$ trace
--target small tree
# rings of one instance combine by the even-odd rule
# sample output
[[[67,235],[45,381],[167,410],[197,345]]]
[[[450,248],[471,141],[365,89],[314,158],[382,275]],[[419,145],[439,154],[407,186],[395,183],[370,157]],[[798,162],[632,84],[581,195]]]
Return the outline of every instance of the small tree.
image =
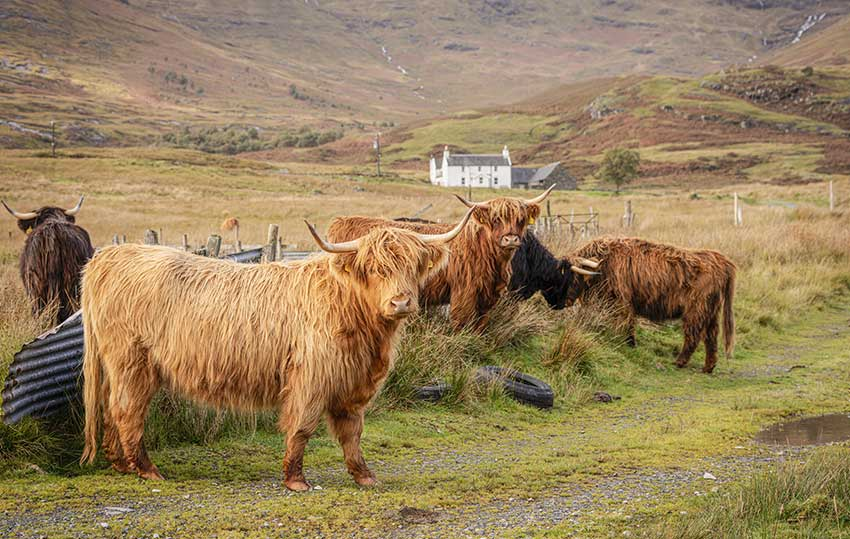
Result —
[[[599,170],[598,175],[603,181],[614,183],[616,187],[616,193],[619,194],[621,186],[631,182],[638,174],[640,163],[640,156],[637,151],[620,148],[617,148],[606,151],[602,165]]]

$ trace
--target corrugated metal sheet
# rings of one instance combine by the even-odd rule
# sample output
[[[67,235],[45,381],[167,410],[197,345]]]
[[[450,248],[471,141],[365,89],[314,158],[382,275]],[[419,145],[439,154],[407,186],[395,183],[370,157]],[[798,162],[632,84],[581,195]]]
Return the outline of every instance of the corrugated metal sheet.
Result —
[[[235,253],[231,253],[222,257],[222,258],[236,261],[242,263],[259,263],[262,255],[262,247],[251,249]]]
[[[83,331],[81,313],[78,311],[63,323],[27,344],[14,356],[2,392],[3,423],[13,424],[28,416],[43,418],[66,409],[68,405],[79,397],[82,383]],[[224,257],[242,263],[259,263],[262,253],[262,247],[231,254]],[[312,256],[313,251],[284,251],[281,258],[286,261],[299,260]]]
[[[83,332],[81,312],[79,311],[58,326],[25,345],[14,357],[9,369],[2,393],[3,422],[7,424],[13,424],[28,416],[39,418],[46,417],[63,409],[79,396],[83,350]]]

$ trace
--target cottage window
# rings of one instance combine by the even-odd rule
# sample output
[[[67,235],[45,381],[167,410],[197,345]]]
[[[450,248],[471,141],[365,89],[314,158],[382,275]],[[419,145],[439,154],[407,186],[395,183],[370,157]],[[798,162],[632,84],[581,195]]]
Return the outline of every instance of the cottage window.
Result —
[[[483,184],[484,183],[484,179],[483,177],[479,177],[479,184]]]
[[[494,184],[497,185],[498,185],[499,181],[498,177],[494,177]]]
[[[465,185],[465,178],[462,177],[461,180],[461,185]]]
[[[478,171],[480,172],[482,170],[481,166],[478,166]]]

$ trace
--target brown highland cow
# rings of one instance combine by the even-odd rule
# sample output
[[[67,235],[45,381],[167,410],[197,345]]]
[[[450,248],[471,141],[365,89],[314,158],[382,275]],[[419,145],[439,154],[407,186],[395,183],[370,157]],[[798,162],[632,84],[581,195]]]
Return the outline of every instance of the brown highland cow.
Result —
[[[724,319],[723,329],[726,356],[730,358],[734,347],[734,334],[733,299],[735,286],[736,268],[733,262],[717,251],[684,249],[634,238],[605,238],[592,241],[577,250],[572,257],[573,270],[583,276],[574,280],[568,296],[568,305],[591,292],[612,302],[623,309],[627,317],[629,345],[635,346],[635,315],[657,322],[682,318],[684,343],[676,361],[677,367],[684,367],[701,341],[705,342],[706,354],[703,372],[712,373],[717,361],[717,343],[721,305]]]
[[[429,280],[422,292],[424,305],[450,304],[452,322],[456,328],[471,327],[476,331],[482,331],[486,326],[489,314],[506,289],[511,277],[511,261],[527,228],[540,214],[540,204],[553,189],[554,185],[540,195],[528,200],[502,197],[478,203],[468,201],[456,195],[459,200],[473,210],[473,222],[463,230],[453,244],[453,253],[446,267]],[[377,218],[355,216],[334,218],[328,230],[328,237],[332,242],[349,240],[377,227],[396,227],[424,233],[443,233],[452,227],[446,224],[397,221]]]
[[[61,322],[79,309],[79,287],[82,268],[95,252],[88,233],[74,222],[83,202],[82,196],[74,208],[44,207],[32,212],[16,212],[2,201],[2,205],[17,219],[18,227],[27,234],[19,264],[20,275],[25,289],[33,305],[33,312],[37,315],[49,309],[56,308],[56,322]]]
[[[210,407],[249,410],[276,408],[280,411],[279,427],[286,432],[286,452],[283,462],[285,485],[296,492],[310,489],[302,470],[303,449],[324,415],[340,443],[348,470],[359,485],[372,485],[376,480],[363,458],[359,445],[365,408],[383,383],[394,361],[396,338],[404,318],[418,309],[420,287],[431,274],[448,261],[448,244],[470,219],[471,210],[455,228],[437,236],[396,229],[378,229],[348,243],[326,243],[309,227],[320,247],[329,253],[298,262],[251,265],[200,257],[165,247],[126,244],[104,248],[88,263],[83,276],[82,304],[85,339],[84,375],[85,449],[80,462],[94,460],[101,419],[103,423],[103,448],[114,469],[152,479],[163,479],[146,452],[142,441],[145,419],[152,397],[162,387]]]

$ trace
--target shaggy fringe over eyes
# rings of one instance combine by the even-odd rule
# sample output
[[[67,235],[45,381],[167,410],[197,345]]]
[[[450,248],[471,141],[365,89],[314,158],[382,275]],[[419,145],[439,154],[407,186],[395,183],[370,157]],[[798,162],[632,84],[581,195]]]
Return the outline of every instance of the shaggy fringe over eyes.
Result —
[[[417,271],[420,276],[429,269],[429,263],[433,265],[433,269],[440,267],[445,263],[449,251],[446,245],[435,246],[425,244],[414,234],[404,230],[384,227],[364,237],[360,248],[357,252],[347,256],[342,254],[342,259],[351,266],[353,272],[364,281],[367,274],[373,274],[386,278],[409,273],[410,265],[415,265]]]
[[[479,221],[485,224],[498,222],[509,224],[522,223],[523,226],[528,224],[529,218],[535,219],[539,216],[540,210],[539,206],[535,204],[528,204],[520,200],[509,198],[496,198],[487,202],[488,209],[476,208],[474,215]]]

